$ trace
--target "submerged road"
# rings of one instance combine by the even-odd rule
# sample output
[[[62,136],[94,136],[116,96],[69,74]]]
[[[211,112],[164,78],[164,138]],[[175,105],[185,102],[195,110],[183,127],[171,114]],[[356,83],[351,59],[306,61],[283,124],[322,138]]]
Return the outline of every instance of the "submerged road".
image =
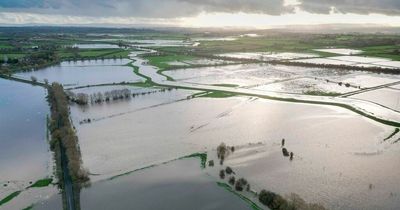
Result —
[[[131,54],[130,56],[134,61],[132,64],[139,67],[139,73],[151,79],[151,81],[159,85],[164,86],[206,91],[219,91],[241,95],[253,96],[267,99],[284,101],[289,102],[315,104],[336,106],[344,108],[371,119],[384,124],[397,127],[400,127],[400,113],[382,106],[363,100],[350,98],[340,97],[320,96],[304,95],[284,93],[279,93],[271,91],[256,90],[237,87],[226,87],[192,83],[177,81],[168,81],[166,77],[158,73],[158,69],[156,67],[146,64],[147,60],[143,59],[138,55],[155,51],[153,50],[147,50],[147,52],[136,52]]]

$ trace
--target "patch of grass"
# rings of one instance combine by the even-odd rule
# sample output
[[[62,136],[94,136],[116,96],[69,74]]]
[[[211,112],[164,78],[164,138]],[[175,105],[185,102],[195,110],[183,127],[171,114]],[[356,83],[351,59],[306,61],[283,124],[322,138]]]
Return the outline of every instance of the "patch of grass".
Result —
[[[130,50],[118,49],[80,49],[74,52],[65,50],[66,49],[63,49],[57,52],[61,59],[75,59],[73,58],[80,59],[84,58],[87,59],[103,59],[124,58],[128,58],[129,53],[130,55]]]
[[[51,184],[53,180],[52,178],[45,178],[47,179],[42,179],[35,182],[35,183],[28,187],[29,188],[36,188],[45,187]]]
[[[303,91],[303,94],[308,95],[324,96],[338,96],[342,94],[335,92],[329,92],[314,90],[309,90],[307,91]]]
[[[239,95],[238,94],[226,92],[220,91],[213,91],[209,92],[205,94],[197,96],[197,97],[210,98],[226,98],[231,97]]]
[[[395,128],[394,132],[389,135],[389,136],[384,139],[385,142],[387,140],[390,139],[399,132],[400,132],[400,128]]]
[[[10,201],[14,198],[18,196],[21,192],[22,191],[16,191],[12,193],[4,198],[5,199],[0,200],[0,206]]]
[[[201,168],[205,168],[206,167],[207,157],[207,153],[195,153],[187,156],[185,156],[179,159],[190,158],[198,158],[196,157],[200,158],[201,162]]]
[[[241,194],[237,192],[229,185],[225,183],[219,182],[217,182],[217,184],[218,186],[223,188],[234,194],[244,201],[248,204],[249,204],[252,209],[255,210],[261,210],[264,209],[260,207],[255,203],[248,198]]]
[[[1,55],[0,59],[3,59],[5,55],[8,59],[17,59],[22,58],[26,56],[26,54],[22,53],[4,53],[6,54],[2,54],[2,57]]]
[[[146,82],[137,82],[135,83],[131,83],[128,85],[130,85],[137,87],[148,88],[152,88],[155,86],[151,84]]]
[[[148,59],[149,64],[158,67],[161,71],[174,67],[174,65],[171,65],[167,63],[176,61],[180,62],[186,60],[192,60],[194,57],[188,55],[174,54],[167,54],[169,55],[151,56],[146,56],[146,59]]]
[[[365,52],[363,52],[362,55],[373,56],[377,57],[381,57],[399,61],[400,59],[400,46],[396,45],[378,45],[380,46],[375,46],[365,47],[361,49]]]

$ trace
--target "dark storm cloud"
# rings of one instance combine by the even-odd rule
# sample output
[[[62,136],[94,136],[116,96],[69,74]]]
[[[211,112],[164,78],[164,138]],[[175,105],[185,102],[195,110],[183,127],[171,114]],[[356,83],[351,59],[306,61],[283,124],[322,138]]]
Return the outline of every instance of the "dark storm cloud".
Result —
[[[319,13],[326,14],[330,12],[333,6],[336,10],[342,13],[348,13],[365,14],[376,13],[392,15],[396,15],[400,14],[400,0],[299,0],[301,3],[300,7],[304,10],[314,13]]]
[[[53,14],[75,15],[82,16],[95,16],[108,17],[108,16],[162,18],[195,16],[202,12],[223,12],[234,13],[238,12],[257,13],[261,13],[274,15],[278,15],[284,13],[291,12],[293,8],[284,6],[284,0],[194,0],[32,0],[0,0],[0,11],[5,11],[14,12],[18,11],[38,13]]]
[[[284,6],[284,0],[0,0],[0,11],[7,12],[25,12],[43,14],[56,14],[76,16],[109,17],[131,17],[154,18],[169,18],[195,16],[202,12],[223,12],[234,13],[238,12],[253,13],[258,13],[276,15],[293,12],[293,6]],[[299,0],[301,9],[314,13],[330,13],[332,6],[337,11],[344,13],[352,13],[365,14],[372,13],[395,14],[400,14],[400,0]]]

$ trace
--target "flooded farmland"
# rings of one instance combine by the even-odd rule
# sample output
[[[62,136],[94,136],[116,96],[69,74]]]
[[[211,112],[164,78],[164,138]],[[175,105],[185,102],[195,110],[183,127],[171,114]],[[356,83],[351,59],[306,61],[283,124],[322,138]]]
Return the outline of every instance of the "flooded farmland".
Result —
[[[15,74],[18,77],[29,79],[33,77],[40,81],[47,79],[49,83],[54,82],[58,82],[69,88],[73,87],[91,85],[127,82],[142,82],[141,78],[132,73],[133,71],[132,67],[127,66],[123,66],[129,62],[127,59],[113,59],[105,60],[97,59],[99,60],[87,61],[67,61],[63,62],[59,65],[49,67],[36,71],[32,71]]]
[[[77,126],[84,164],[93,175],[91,180],[105,180],[110,177],[154,164],[200,151],[210,152],[222,141],[230,145],[243,145],[261,142],[264,146],[252,152],[243,154],[239,151],[237,156],[228,157],[226,164],[236,169],[238,174],[249,179],[256,190],[267,186],[282,194],[297,193],[303,196],[306,200],[323,204],[334,209],[344,209],[362,207],[366,209],[383,208],[385,203],[399,204],[399,198],[391,195],[400,192],[394,183],[400,181],[393,171],[387,181],[374,176],[376,170],[387,170],[396,164],[398,145],[390,146],[397,136],[385,142],[382,141],[394,131],[391,127],[381,125],[365,118],[344,110],[331,107],[321,107],[317,105],[305,105],[271,101],[246,97],[236,97],[223,99],[197,98],[166,104],[160,94],[144,96],[141,100],[134,99],[125,105],[102,105],[100,110],[94,106],[85,111],[72,107],[72,115],[74,119],[82,119],[87,117],[112,116],[106,109],[111,109],[122,114],[90,123]],[[296,158],[292,162],[282,157],[280,143],[281,138],[287,138],[288,149],[295,152]],[[356,193],[354,199],[339,206],[335,205],[340,198],[351,192]],[[380,203],[372,203],[364,193],[369,193],[385,201]],[[345,161],[358,163],[353,167],[340,164]],[[112,188],[112,183],[99,181],[102,185]],[[340,190],[343,183],[352,182],[346,189]],[[377,186],[391,186],[382,191]],[[376,187],[369,191],[369,183]],[[325,187],[309,188],[318,184]],[[265,171],[256,170],[262,165]],[[149,107],[145,109],[137,109],[137,107]],[[97,192],[89,188],[87,192]],[[164,104],[157,106],[150,106],[152,104]],[[145,104],[149,100],[154,103]],[[171,93],[165,93],[171,98]],[[92,186],[96,189],[96,183]],[[89,196],[84,194],[85,199]]]
[[[239,210],[252,209],[248,204],[233,194],[223,188],[218,186],[214,179],[209,177],[200,167],[200,160],[196,159],[184,159],[175,161],[162,165],[137,171],[133,173],[114,178],[114,179],[96,183],[91,187],[83,190],[81,194],[82,206],[83,209],[124,209],[128,206],[134,206],[139,209],[172,209],[181,210],[190,209],[196,206],[195,209],[235,209]],[[113,202],[109,202],[109,197],[113,197]]]
[[[34,35],[33,41],[27,37],[8,43],[7,38],[0,40],[4,46],[15,47],[22,45],[26,52],[19,51],[20,59],[2,55],[0,87],[0,209],[12,210],[163,209],[254,209],[345,210],[349,209],[392,210],[400,206],[400,177],[397,168],[400,157],[400,77],[396,70],[398,62],[395,46],[384,47],[386,54],[374,54],[372,50],[383,50],[358,46],[373,41],[368,37],[349,46],[340,44],[344,37],[329,41],[332,34],[310,36],[294,33],[284,39],[277,35],[246,31],[223,33],[213,31],[196,33],[176,31],[162,35],[154,30],[141,30],[136,33],[110,32],[86,34],[75,29],[76,33],[68,34]],[[392,43],[392,38],[375,41]],[[33,72],[34,67],[47,66]]]
[[[0,79],[0,111],[1,115],[0,120],[0,185],[0,198],[3,198],[15,192],[20,192],[18,196],[12,200],[0,206],[1,209],[7,209],[24,208],[53,194],[58,192],[56,188],[52,186],[41,188],[27,188],[34,183],[47,178],[53,178],[53,166],[52,155],[49,148],[47,133],[47,118],[49,111],[49,107],[46,98],[46,90],[40,87],[35,87],[30,85],[2,79]]]

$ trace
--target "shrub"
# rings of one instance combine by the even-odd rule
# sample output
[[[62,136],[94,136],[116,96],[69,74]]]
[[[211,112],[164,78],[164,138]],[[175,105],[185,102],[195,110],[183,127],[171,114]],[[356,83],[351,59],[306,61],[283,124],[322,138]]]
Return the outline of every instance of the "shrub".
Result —
[[[231,174],[233,173],[232,167],[231,169],[228,165],[228,167],[226,167],[225,172],[230,175]]]
[[[238,191],[243,191],[244,187],[247,185],[248,185],[247,180],[243,178],[241,178],[237,180],[235,185],[235,189]],[[250,189],[249,187],[248,191],[247,188],[246,189],[248,192]]]
[[[230,183],[228,184],[235,185],[235,178],[236,177],[232,176],[230,177],[228,182]]]
[[[220,171],[219,175],[221,179],[224,179],[225,177],[225,171],[224,170],[220,170]]]
[[[214,161],[212,160],[211,159],[208,163],[209,166],[212,167],[214,166]]]
[[[272,192],[264,190],[262,190],[259,194],[259,201],[263,204],[269,207],[271,207],[273,202],[274,202],[275,199],[278,195]]]
[[[218,158],[222,158],[220,159],[224,158],[227,151],[227,147],[226,147],[225,143],[221,143],[217,148],[217,154]]]
[[[244,188],[247,184],[248,186],[247,180],[243,178],[241,178],[237,180],[235,185],[235,189],[238,191],[243,191]],[[249,191],[248,189],[247,191]]]
[[[285,157],[289,156],[289,153],[287,149],[286,148],[282,148],[282,152]]]

